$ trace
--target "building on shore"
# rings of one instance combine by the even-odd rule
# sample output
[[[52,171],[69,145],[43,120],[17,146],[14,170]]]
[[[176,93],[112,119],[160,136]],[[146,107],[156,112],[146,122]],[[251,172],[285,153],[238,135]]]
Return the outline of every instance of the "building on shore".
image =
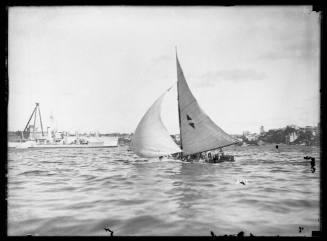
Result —
[[[296,132],[291,132],[293,133],[290,133],[287,137],[286,143],[291,144],[296,140],[298,139],[298,134],[297,136]]]
[[[246,136],[250,134],[250,132],[248,131],[243,131],[243,136]]]
[[[260,135],[263,135],[265,133],[264,128],[264,126],[261,126],[260,129],[260,133],[259,131]]]
[[[248,131],[243,131],[243,139],[250,141],[257,141],[259,137],[260,136],[256,133],[251,133]]]

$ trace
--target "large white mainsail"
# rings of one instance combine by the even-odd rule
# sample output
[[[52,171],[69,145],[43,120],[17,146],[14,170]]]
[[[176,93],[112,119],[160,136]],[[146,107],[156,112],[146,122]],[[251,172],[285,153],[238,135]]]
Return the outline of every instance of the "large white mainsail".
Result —
[[[237,143],[237,140],[233,139],[231,136],[226,133],[211,120],[200,107],[195,98],[190,90],[186,81],[178,59],[177,54],[176,53],[177,71],[177,76],[178,80],[177,84],[178,94],[178,104],[179,112],[180,132],[181,146],[184,155],[189,155],[222,147],[231,145]]]
[[[161,118],[161,106],[165,95],[169,90],[169,89],[158,98],[145,114],[139,123],[133,135],[132,140],[131,146],[133,151],[138,155],[142,157],[157,157],[175,153],[182,151],[172,139],[167,130],[163,124]]]

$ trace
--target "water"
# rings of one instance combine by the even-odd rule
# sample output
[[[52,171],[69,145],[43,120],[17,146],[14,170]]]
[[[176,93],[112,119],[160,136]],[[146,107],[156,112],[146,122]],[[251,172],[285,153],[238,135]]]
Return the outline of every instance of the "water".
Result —
[[[175,160],[150,160],[139,158],[125,147],[102,149],[69,149],[9,150],[8,158],[8,235],[105,235],[109,235],[103,228],[108,225],[115,235],[189,235],[196,236],[200,235],[209,236],[211,229],[216,235],[235,234],[243,230],[247,236],[250,232],[256,235],[290,235],[311,236],[311,231],[320,229],[319,218],[320,148],[314,147],[280,145],[278,152],[273,145],[256,147],[232,147],[226,148],[225,154],[234,154],[236,161],[215,164],[203,163],[187,163]],[[312,174],[309,160],[302,159],[307,155],[316,157],[316,171]],[[247,185],[242,185],[236,180],[247,179]],[[299,234],[299,226],[305,227]]]

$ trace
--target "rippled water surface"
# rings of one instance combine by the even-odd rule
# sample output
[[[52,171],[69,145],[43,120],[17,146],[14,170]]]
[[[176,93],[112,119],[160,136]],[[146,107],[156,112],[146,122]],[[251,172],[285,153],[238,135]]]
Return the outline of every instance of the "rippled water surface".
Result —
[[[242,230],[247,236],[250,232],[256,235],[302,235],[311,236],[311,231],[319,230],[320,160],[319,155],[320,149],[316,147],[294,146],[280,145],[278,152],[274,145],[255,147],[230,147],[225,149],[225,154],[234,154],[236,161],[215,164],[203,163],[187,163],[175,160],[141,159],[124,147],[96,149],[52,149],[30,150],[8,150],[8,235],[110,235],[102,229],[108,225],[115,235],[210,235],[211,229],[217,235],[236,234]],[[316,160],[316,171],[312,174],[310,161],[302,159],[307,155],[314,156]],[[247,185],[242,185],[236,180],[247,179]],[[299,226],[305,227],[299,234]]]

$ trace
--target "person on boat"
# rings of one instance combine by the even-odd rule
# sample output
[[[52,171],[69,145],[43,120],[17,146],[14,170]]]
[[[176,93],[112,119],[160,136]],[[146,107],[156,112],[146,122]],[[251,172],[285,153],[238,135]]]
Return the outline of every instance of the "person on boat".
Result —
[[[178,158],[178,159],[183,160],[184,157],[182,153],[179,153]]]
[[[205,152],[202,152],[200,155],[200,160],[202,161],[206,161],[206,157]]]
[[[219,153],[222,155],[224,155],[224,153],[222,149],[223,148],[219,148]]]
[[[212,161],[212,155],[210,151],[207,155],[207,161],[210,162]]]
[[[181,153],[176,153],[171,155],[172,157],[172,158],[176,159],[180,159],[181,155]]]
[[[195,155],[194,153],[193,160],[198,161],[199,161],[200,157],[200,153],[196,153]]]
[[[222,149],[223,148],[219,148],[219,151],[220,159],[223,159],[224,157],[224,153]]]
[[[219,160],[219,156],[218,153],[215,153],[213,157],[213,161],[215,162]]]

